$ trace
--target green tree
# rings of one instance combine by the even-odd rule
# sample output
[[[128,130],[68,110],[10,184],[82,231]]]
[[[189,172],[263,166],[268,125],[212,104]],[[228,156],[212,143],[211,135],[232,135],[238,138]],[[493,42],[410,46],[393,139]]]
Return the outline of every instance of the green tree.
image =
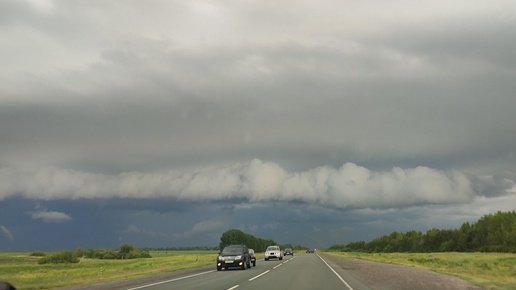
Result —
[[[66,263],[79,263],[79,260],[75,251],[62,251],[49,255],[45,256],[38,261],[39,264],[47,264]]]
[[[78,257],[80,258],[84,256],[84,250],[82,248],[78,248],[74,251],[76,251]]]
[[[394,232],[389,235],[386,235],[375,238],[369,242],[354,242],[347,244],[344,248],[348,251],[387,252],[439,252],[450,251],[469,252],[473,251],[494,252],[516,252],[516,211],[506,212],[499,212],[485,215],[475,223],[471,224],[467,222],[462,224],[461,228],[453,230],[432,228],[424,234],[414,230],[403,233]],[[340,245],[330,247],[330,249],[335,249],[342,248]]]
[[[245,243],[244,233],[240,230],[236,229],[230,229],[223,233],[221,237],[220,236],[221,243],[220,241],[219,246],[220,250],[221,250],[225,247],[232,244],[241,244]]]
[[[139,257],[139,251],[131,244],[122,244],[120,248],[119,253],[118,253],[121,259],[133,259]]]
[[[277,245],[273,240],[267,239],[258,238],[249,234],[247,234],[240,230],[236,229],[231,229],[226,231],[222,234],[220,238],[219,249],[221,250],[225,247],[232,244],[245,244],[249,248],[253,249],[257,252],[265,251],[266,247],[270,245]]]

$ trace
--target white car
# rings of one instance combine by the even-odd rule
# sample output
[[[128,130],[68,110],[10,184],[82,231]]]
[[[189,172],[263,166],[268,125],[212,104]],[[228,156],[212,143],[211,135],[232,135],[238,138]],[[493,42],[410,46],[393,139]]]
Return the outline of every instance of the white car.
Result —
[[[280,248],[279,246],[268,246],[265,252],[264,259],[266,261],[272,258],[273,259],[277,259],[282,260],[283,258],[283,253]]]

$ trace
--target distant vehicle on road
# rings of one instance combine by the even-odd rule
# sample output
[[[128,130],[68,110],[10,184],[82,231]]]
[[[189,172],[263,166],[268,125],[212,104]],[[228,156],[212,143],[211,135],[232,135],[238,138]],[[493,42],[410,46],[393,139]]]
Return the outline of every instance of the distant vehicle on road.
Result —
[[[313,249],[308,249],[307,248],[306,253],[313,253],[316,251]]]
[[[251,259],[251,263],[254,265],[252,266],[256,266],[256,256],[254,250],[255,249],[249,249],[248,248]]]
[[[283,253],[280,248],[279,246],[270,246],[266,249],[264,257],[265,261],[266,261],[272,258],[273,259],[277,259],[282,260],[283,258]]]
[[[285,248],[284,252],[284,256],[290,255],[293,256],[294,254],[293,249],[291,248]]]
[[[229,245],[224,248],[217,258],[217,271],[219,271],[223,268],[227,270],[228,268],[233,267],[238,267],[245,271],[246,268],[251,268],[251,257],[248,249],[246,245]]]

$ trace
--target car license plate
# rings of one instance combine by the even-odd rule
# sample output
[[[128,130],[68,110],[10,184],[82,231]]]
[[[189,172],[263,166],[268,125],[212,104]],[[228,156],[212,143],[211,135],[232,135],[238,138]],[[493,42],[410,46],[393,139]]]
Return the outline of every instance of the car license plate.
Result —
[[[231,260],[227,260],[224,262],[228,263],[232,263],[235,261]]]

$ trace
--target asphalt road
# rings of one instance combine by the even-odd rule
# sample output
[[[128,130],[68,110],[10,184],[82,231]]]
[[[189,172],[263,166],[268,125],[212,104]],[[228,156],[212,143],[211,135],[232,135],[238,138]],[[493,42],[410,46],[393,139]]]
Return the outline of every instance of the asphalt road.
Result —
[[[93,290],[108,289],[115,290],[153,290],[176,289],[187,290],[191,289],[236,290],[252,289],[313,290],[339,289],[350,290],[385,290],[442,289],[470,290],[479,288],[456,278],[427,271],[406,267],[349,259],[338,258],[327,255],[316,254],[302,254],[285,257],[282,261],[276,260],[258,260],[255,267],[244,270],[235,268],[227,270],[215,271],[215,261],[213,267],[208,267],[185,271],[153,276],[142,279],[74,288],[74,290],[84,289]]]
[[[249,289],[294,289],[298,290],[309,289],[370,289],[360,284],[352,286],[350,285],[317,254],[302,254],[304,255],[288,256],[281,260],[270,260],[268,261],[258,260],[256,266],[249,269],[243,270],[235,268],[227,270],[202,272],[190,277],[179,279],[174,279],[137,286],[129,289],[134,290],[140,289],[151,290],[178,289],[190,290],[207,289],[219,289],[230,290],[236,289],[240,290]],[[352,283],[359,283],[355,281]]]

